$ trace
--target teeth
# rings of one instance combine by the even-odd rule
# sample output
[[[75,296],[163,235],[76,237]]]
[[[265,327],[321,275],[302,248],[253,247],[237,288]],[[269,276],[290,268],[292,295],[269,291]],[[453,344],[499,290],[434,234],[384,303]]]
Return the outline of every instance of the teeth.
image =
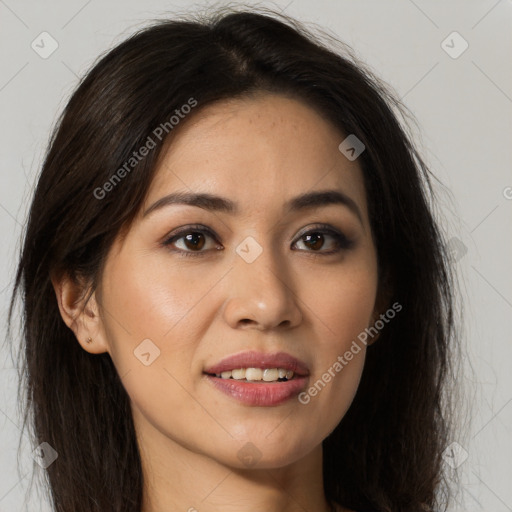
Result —
[[[263,374],[262,376],[263,380],[268,382],[277,380],[279,376],[279,370],[275,368],[271,369],[266,369],[262,372]]]
[[[246,373],[245,369],[235,369],[233,370],[232,371],[232,378],[238,380],[240,380],[245,379],[245,373]]]
[[[253,381],[257,381],[274,382],[285,378],[290,381],[294,375],[293,371],[280,368],[269,368],[265,369],[257,368],[243,368],[239,369],[234,369],[230,371],[225,371],[215,376],[225,379],[229,379]]]
[[[259,368],[249,368],[245,370],[245,376],[246,380],[257,381],[261,381],[263,376],[263,370]]]

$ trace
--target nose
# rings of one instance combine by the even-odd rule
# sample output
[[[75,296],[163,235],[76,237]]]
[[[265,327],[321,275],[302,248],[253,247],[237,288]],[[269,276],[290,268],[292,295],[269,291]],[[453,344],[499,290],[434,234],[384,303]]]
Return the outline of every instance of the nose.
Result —
[[[225,284],[228,295],[223,312],[226,322],[233,328],[247,328],[259,330],[266,330],[279,328],[286,329],[292,328],[300,324],[302,317],[300,303],[287,262],[278,258],[274,251],[264,248],[260,255],[253,261],[247,260],[240,256],[234,257],[234,267],[229,274],[229,281]]]

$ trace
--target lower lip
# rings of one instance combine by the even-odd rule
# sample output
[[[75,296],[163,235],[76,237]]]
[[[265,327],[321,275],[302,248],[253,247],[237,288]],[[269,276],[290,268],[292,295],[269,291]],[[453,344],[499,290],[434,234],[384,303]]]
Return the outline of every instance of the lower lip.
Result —
[[[234,380],[235,379],[223,379],[210,375],[206,375],[207,379],[219,390],[226,394],[247,405],[264,407],[280,405],[298,394],[305,388],[306,382],[306,377],[298,376],[289,381],[275,382],[264,382],[252,383]]]

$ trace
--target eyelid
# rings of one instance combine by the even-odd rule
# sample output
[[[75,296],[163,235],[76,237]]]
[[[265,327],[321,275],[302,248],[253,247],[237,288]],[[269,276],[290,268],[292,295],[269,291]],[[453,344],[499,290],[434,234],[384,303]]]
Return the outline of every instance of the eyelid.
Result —
[[[165,242],[176,237],[178,237],[191,232],[204,232],[208,234],[213,237],[217,237],[217,235],[208,227],[204,225],[200,224],[189,224],[191,225],[186,225],[179,228],[164,237],[164,242]]]

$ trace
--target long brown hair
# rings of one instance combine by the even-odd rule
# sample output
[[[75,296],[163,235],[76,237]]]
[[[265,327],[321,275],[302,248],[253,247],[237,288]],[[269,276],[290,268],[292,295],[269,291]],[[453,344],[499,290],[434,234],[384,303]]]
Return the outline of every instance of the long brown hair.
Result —
[[[359,159],[364,175],[371,226],[376,241],[381,291],[392,290],[391,303],[398,301],[404,309],[383,330],[379,340],[368,348],[364,372],[354,401],[340,424],[323,442],[325,497],[352,509],[392,512],[443,510],[448,506],[449,488],[441,454],[451,440],[458,339],[454,311],[454,282],[446,244],[430,207],[435,195],[431,173],[422,160],[399,116],[407,109],[353,54],[348,46],[338,42],[339,52],[294,20],[267,9],[260,12],[218,9],[207,17],[158,21],[134,34],[100,58],[77,86],[57,123],[48,147],[31,206],[11,300],[10,325],[17,296],[22,298],[22,339],[20,388],[24,394],[24,428],[30,415],[36,444],[47,442],[59,456],[46,470],[55,512],[141,512],[143,475],[127,393],[108,354],[92,355],[82,349],[60,315],[50,276],[62,272],[97,286],[108,250],[124,228],[128,229],[148,190],[165,137],[158,141],[153,132],[193,97],[198,102],[188,119],[210,103],[267,90],[300,98],[345,133],[354,134],[366,147]],[[158,146],[141,159],[133,170],[114,183],[111,178],[152,135]],[[109,193],[98,193],[110,179]]]

